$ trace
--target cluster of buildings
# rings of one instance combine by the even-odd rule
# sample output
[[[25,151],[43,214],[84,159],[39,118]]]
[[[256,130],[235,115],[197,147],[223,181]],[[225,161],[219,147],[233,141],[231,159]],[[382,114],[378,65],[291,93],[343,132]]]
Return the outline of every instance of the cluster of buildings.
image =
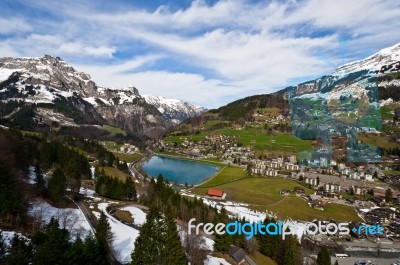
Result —
[[[266,160],[256,159],[252,159],[250,162],[252,166],[251,167],[251,173],[254,174],[264,176],[269,176],[274,177],[278,176],[278,171],[280,170],[297,171],[301,168],[296,164],[297,160],[295,155],[290,155],[286,160],[282,157],[279,157],[274,159]]]

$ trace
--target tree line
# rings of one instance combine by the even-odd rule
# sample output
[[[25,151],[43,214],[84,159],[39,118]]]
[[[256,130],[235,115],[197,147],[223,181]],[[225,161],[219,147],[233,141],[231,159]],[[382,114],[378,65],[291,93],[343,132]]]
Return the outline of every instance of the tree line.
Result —
[[[125,181],[120,180],[117,178],[106,175],[103,168],[100,170],[96,169],[95,174],[96,185],[95,186],[96,193],[102,196],[107,197],[112,199],[123,200],[136,200],[137,196],[137,192],[135,188],[135,184],[130,177],[126,178]]]
[[[106,265],[111,264],[109,242],[111,236],[110,229],[106,216],[102,213],[97,224],[95,234],[89,234],[86,238],[82,239],[78,237],[73,241],[71,235],[67,229],[61,228],[57,220],[52,218],[43,231],[38,231],[33,235],[31,240],[27,240],[26,238],[15,233],[9,245],[5,244],[4,239],[0,232],[0,263],[15,265],[29,264],[36,265],[54,264],[63,265]]]

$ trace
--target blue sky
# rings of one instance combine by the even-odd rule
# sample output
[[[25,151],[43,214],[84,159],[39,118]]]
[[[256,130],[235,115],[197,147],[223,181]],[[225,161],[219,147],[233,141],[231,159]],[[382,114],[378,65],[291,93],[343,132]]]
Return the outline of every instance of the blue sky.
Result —
[[[329,73],[341,64],[362,58],[383,48],[400,42],[398,31],[400,27],[400,1],[359,0],[253,1],[248,0],[226,1],[158,1],[106,1],[2,0],[0,4],[0,57],[13,56],[37,57],[47,54],[61,57],[77,69],[89,73],[98,85],[114,87],[136,86],[142,94],[160,95],[169,98],[178,98],[207,107],[217,107],[245,96],[272,92],[283,88],[294,80],[301,80]]]

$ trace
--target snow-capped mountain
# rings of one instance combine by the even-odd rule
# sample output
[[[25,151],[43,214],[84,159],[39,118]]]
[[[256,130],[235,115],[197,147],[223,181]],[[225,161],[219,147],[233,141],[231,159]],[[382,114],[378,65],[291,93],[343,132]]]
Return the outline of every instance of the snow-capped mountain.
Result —
[[[164,118],[172,121],[175,125],[185,120],[190,117],[198,116],[204,113],[207,110],[204,108],[181,100],[173,99],[169,99],[159,96],[147,95],[142,96],[147,103],[156,107],[160,113],[162,113]]]
[[[384,49],[364,59],[346,64],[339,67],[330,75],[324,76],[315,80],[308,81],[288,89],[290,96],[298,97],[319,99],[323,98],[327,100],[336,100],[343,96],[361,97],[363,95],[368,94],[371,89],[378,88],[400,87],[400,79],[398,74],[392,74],[400,72],[400,43]],[[380,100],[388,100],[381,97]]]
[[[396,71],[400,70],[400,43],[392,46],[384,49],[364,59],[346,64],[339,67],[335,70],[334,74],[344,74],[352,72],[364,70],[373,71],[379,71],[383,72],[392,71]]]
[[[60,58],[46,55],[40,58],[0,58],[0,104],[9,106],[5,112],[0,113],[0,117],[12,122],[23,106],[30,106],[33,112],[33,119],[42,126],[52,128],[52,124],[58,123],[63,127],[67,126],[80,127],[85,124],[100,125],[106,124],[121,128],[133,135],[141,135],[152,138],[161,136],[170,125],[189,117],[198,113],[199,107],[176,100],[151,100],[147,96],[149,103],[139,93],[135,87],[117,88],[98,87],[88,74],[76,70]]]

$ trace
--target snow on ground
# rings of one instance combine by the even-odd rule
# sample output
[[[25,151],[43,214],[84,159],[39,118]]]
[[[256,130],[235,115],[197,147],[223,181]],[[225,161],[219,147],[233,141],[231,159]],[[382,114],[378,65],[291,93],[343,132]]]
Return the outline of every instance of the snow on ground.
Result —
[[[88,98],[83,98],[83,99],[91,104],[91,105],[96,106],[98,105],[96,101],[96,98],[92,97],[86,97]]]
[[[215,241],[211,239],[204,236],[201,236],[204,241],[203,246],[202,244],[202,249],[208,250],[212,252],[214,251],[214,247]],[[177,228],[181,241],[182,245],[185,245],[185,242],[184,244],[187,234],[187,229],[178,225]]]
[[[78,235],[82,238],[86,237],[89,233],[93,232],[90,225],[83,214],[80,209],[68,208],[56,208],[49,204],[45,202],[35,202],[31,204],[31,207],[27,213],[37,220],[39,220],[47,224],[49,223],[52,217],[58,220],[60,227],[68,229],[70,232],[73,239]]]
[[[26,237],[20,233],[17,233],[14,231],[1,231],[0,229],[0,233],[1,233],[3,237],[4,243],[7,247],[11,246],[11,241],[13,238],[15,234],[19,235],[18,236],[23,238],[29,241],[30,239]]]
[[[207,205],[211,205],[213,207],[217,207],[215,208],[220,209],[223,207],[230,213],[239,219],[244,219],[249,222],[256,222],[265,220],[266,217],[271,215],[271,213],[263,212],[256,211],[248,208],[248,204],[233,202],[225,201],[227,202],[219,202],[211,200],[204,198],[202,198],[203,202]]]
[[[95,191],[87,188],[81,187],[79,193],[83,195],[88,196],[90,197],[95,195],[96,193]]]
[[[224,259],[222,258],[213,257],[209,255],[207,255],[207,259],[205,260],[204,261],[204,265],[229,265],[231,264]]]
[[[101,214],[100,212],[96,211],[92,211],[93,215],[98,219],[100,218]]]
[[[1,68],[0,71],[0,82],[7,80],[10,75],[14,72],[18,71],[18,69],[11,69]]]
[[[28,176],[27,183],[32,185],[36,184],[37,180],[36,182],[36,178],[35,167],[31,166],[29,168],[29,172]]]
[[[128,206],[123,208],[120,210],[124,210],[130,212],[134,221],[134,224],[137,225],[142,226],[146,221],[146,213],[142,210],[136,207],[130,206]]]
[[[134,249],[134,244],[136,240],[139,235],[139,231],[135,229],[120,222],[113,217],[107,213],[106,209],[109,203],[99,203],[98,208],[103,211],[106,215],[110,224],[113,235],[113,243],[112,243],[115,253],[116,251],[116,256],[121,263],[129,263],[131,260],[131,254]]]

